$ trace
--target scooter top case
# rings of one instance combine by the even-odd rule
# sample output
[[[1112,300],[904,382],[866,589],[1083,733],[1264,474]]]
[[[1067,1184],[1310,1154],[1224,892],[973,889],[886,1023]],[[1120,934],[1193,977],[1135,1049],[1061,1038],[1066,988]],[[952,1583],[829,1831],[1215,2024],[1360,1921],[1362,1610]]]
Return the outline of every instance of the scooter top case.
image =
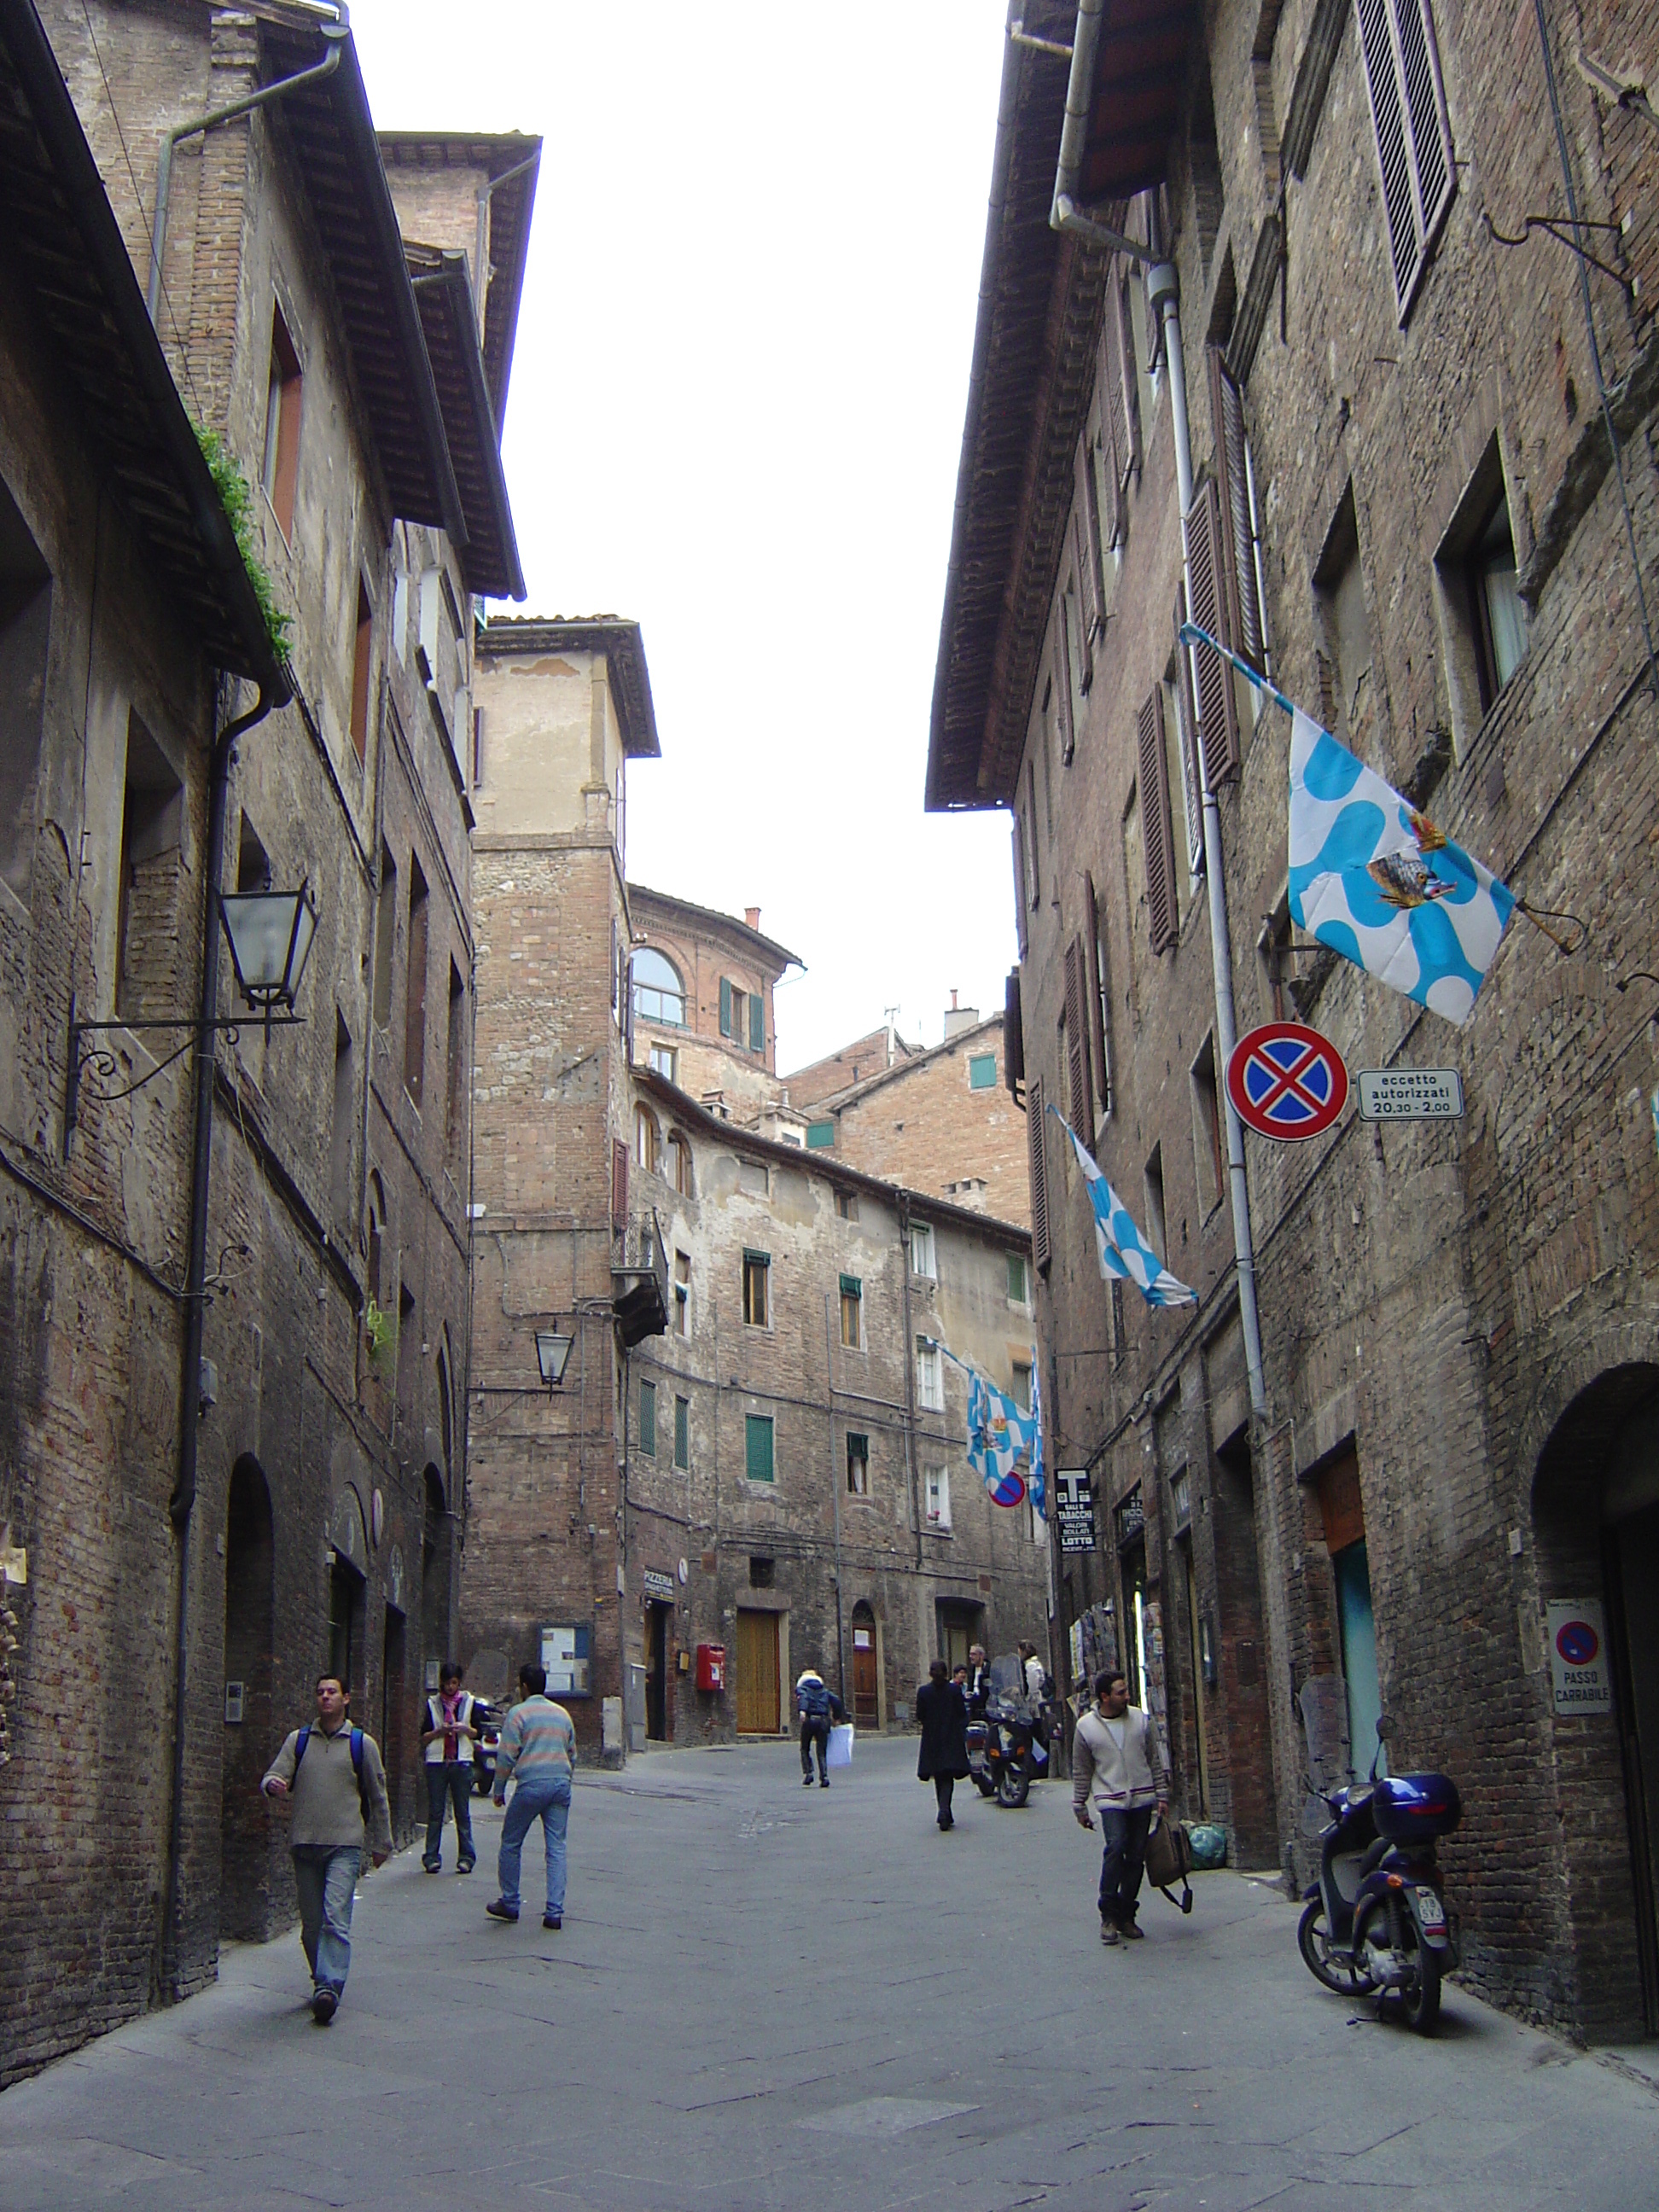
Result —
[[[1372,1789],[1371,1812],[1379,1835],[1397,1844],[1423,1841],[1453,1832],[1461,1824],[1462,1805],[1456,1785],[1448,1776],[1437,1773],[1418,1773],[1379,1778]]]

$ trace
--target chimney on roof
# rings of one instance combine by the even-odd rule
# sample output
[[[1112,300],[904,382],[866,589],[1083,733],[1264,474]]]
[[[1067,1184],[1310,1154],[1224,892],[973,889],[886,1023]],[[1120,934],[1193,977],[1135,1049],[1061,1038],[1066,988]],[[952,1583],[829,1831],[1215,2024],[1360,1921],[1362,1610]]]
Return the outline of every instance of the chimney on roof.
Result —
[[[977,1025],[981,1018],[976,1007],[959,1007],[957,990],[952,989],[951,1004],[944,1015],[944,1041],[948,1042],[954,1036]]]
[[[761,909],[758,906],[750,906],[745,908],[745,919],[747,925],[751,930],[758,932],[760,925]]]

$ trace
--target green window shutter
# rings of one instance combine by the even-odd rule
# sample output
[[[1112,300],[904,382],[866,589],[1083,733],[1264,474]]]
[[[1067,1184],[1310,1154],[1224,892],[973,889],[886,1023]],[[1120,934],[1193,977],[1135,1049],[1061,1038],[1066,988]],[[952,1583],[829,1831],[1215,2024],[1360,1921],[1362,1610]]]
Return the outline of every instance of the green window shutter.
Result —
[[[994,1054],[971,1054],[969,1063],[970,1089],[975,1091],[996,1087],[996,1065]]]
[[[640,1388],[639,1421],[639,1443],[641,1454],[654,1458],[656,1451],[656,1387],[653,1382],[641,1382]]]
[[[732,1029],[732,987],[729,979],[722,976],[720,985],[720,1030],[723,1036],[731,1036]]]
[[[774,1421],[772,1417],[750,1414],[746,1417],[746,1445],[745,1474],[750,1480],[769,1482],[775,1480],[774,1443]]]
[[[809,1149],[828,1149],[835,1147],[836,1125],[832,1120],[809,1122],[806,1133],[806,1145]]]
[[[844,1273],[840,1276],[840,1290],[842,1296],[855,1298],[861,1298],[861,1279]]]
[[[1028,1291],[1026,1261],[1023,1255],[1010,1252],[1006,1256],[1008,1290],[1007,1294],[1011,1302],[1022,1304],[1027,1302]]]
[[[763,1052],[765,1045],[764,1004],[763,996],[758,991],[749,994],[749,1043],[751,1049],[757,1053]]]
[[[674,1465],[678,1470],[689,1469],[689,1400],[677,1396],[675,1402]]]

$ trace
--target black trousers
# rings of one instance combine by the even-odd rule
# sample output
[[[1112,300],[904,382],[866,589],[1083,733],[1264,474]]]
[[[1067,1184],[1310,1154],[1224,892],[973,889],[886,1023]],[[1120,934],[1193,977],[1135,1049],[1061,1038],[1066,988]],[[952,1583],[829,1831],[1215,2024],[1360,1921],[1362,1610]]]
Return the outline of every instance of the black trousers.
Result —
[[[933,1777],[938,1808],[938,1822],[942,1828],[953,1826],[952,1802],[954,1777],[945,1774]]]
[[[800,1753],[803,1772],[809,1779],[811,1776],[813,1748],[815,1744],[819,1780],[827,1780],[827,1746],[830,1723],[827,1717],[803,1717],[800,1728]]]

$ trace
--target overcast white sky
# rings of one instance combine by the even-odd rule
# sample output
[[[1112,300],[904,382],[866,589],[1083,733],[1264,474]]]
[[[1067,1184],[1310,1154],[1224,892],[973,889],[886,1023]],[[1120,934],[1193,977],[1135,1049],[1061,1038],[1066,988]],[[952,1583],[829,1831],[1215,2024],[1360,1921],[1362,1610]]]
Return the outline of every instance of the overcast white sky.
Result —
[[[1006,816],[927,817],[922,801],[930,704],[974,325],[1001,61],[1005,0],[897,0],[884,9],[781,3],[736,12],[682,0],[355,0],[350,16],[377,122],[383,127],[537,131],[544,142],[505,439],[506,467],[529,592],[524,612],[627,614],[642,623],[663,756],[631,771],[629,868],[634,879],[729,912],[759,904],[763,927],[807,963],[778,995],[778,1066],[797,1066],[900,1010],[903,1033],[937,1042],[951,988],[988,1012],[1016,957]]]

